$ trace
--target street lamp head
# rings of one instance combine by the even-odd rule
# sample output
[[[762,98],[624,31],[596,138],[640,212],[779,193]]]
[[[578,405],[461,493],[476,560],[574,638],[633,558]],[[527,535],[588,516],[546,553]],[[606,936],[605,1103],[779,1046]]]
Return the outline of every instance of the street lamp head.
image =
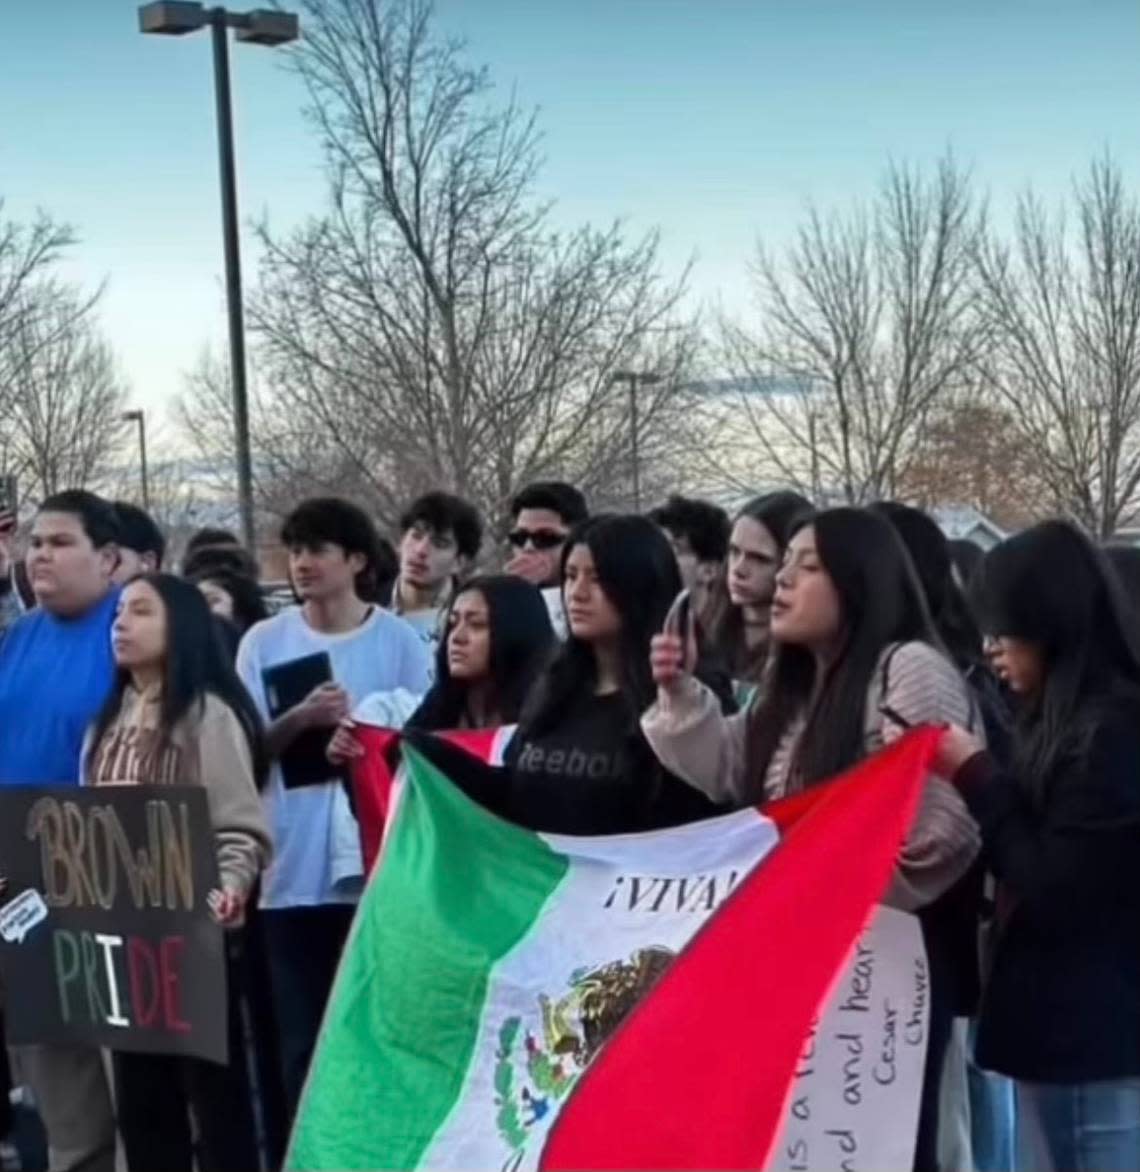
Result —
[[[138,10],[140,32],[147,34],[181,35],[201,29],[207,22],[203,4],[181,0],[162,0],[142,5]]]
[[[610,386],[623,381],[645,386],[654,385],[662,382],[662,374],[650,371],[618,370],[611,373],[609,380]]]
[[[274,47],[296,41],[299,37],[299,20],[295,14],[271,10],[254,10],[244,15],[241,25],[236,28],[235,37],[239,42],[251,43]]]
[[[122,413],[121,418],[122,422],[141,422],[144,418],[144,412],[140,409],[134,409]]]

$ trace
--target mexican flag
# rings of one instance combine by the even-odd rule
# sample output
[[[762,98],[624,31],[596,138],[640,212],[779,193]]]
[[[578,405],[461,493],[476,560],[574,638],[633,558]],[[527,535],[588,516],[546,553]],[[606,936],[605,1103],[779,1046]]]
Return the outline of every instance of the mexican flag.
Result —
[[[667,1169],[909,1167],[913,1154],[928,1016],[925,956],[915,918],[876,907],[914,813],[938,730],[918,730],[843,777],[781,804],[661,832],[590,838],[537,834],[502,821],[468,798],[438,767],[439,754],[402,746],[402,781],[388,811],[383,848],[363,897],[331,998],[287,1158],[290,1169]],[[390,734],[367,732],[365,773],[385,773]],[[493,746],[468,745],[484,760],[494,758]]]

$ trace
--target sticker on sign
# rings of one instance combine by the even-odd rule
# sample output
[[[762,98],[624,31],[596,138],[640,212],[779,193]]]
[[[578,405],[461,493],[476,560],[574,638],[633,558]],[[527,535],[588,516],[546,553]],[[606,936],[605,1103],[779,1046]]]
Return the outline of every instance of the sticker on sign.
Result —
[[[48,909],[40,893],[34,889],[27,889],[0,910],[0,937],[7,943],[22,943],[32,929],[47,918]]]

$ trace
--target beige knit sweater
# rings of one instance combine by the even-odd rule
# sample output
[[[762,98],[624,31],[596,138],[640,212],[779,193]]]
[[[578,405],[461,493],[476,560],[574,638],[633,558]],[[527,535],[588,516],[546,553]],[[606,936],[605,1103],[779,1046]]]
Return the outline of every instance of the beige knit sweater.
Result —
[[[157,760],[152,759],[160,712],[160,692],[141,693],[128,685],[118,712],[93,752],[87,755],[87,784],[184,784],[205,786],[217,848],[219,872],[222,884],[246,895],[272,855],[271,840],[253,774],[252,756],[242,726],[229,706],[213,694],[207,695],[202,705],[180,721]]]
[[[643,732],[662,764],[716,801],[745,804],[781,798],[799,787],[790,770],[804,725],[803,717],[793,722],[781,739],[763,778],[753,775],[746,764],[748,710],[725,718],[714,695],[700,682],[689,676],[674,694],[664,693],[642,718]],[[917,642],[898,645],[884,654],[867,697],[865,708],[866,751],[869,755],[902,735],[903,729],[881,714],[884,704],[912,725],[954,723],[984,736],[966,685],[954,667],[940,652],[926,644]],[[939,897],[966,873],[981,848],[978,829],[960,796],[948,783],[932,776],[927,779],[918,815],[901,851],[892,885],[884,902],[907,911],[915,911]],[[891,655],[884,674],[883,660]]]

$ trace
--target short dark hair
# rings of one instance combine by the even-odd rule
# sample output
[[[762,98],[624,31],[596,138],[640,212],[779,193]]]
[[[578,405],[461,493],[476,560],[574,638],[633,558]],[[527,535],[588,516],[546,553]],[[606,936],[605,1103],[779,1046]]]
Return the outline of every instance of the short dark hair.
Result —
[[[437,534],[452,534],[462,556],[472,559],[478,555],[482,543],[483,525],[479,513],[471,503],[457,496],[440,491],[436,491],[421,496],[406,509],[400,520],[400,530],[402,535],[419,523],[428,526]]]
[[[199,549],[203,547],[226,546],[241,546],[240,540],[232,531],[219,527],[203,527],[194,532],[186,543],[184,558],[188,558]]]
[[[544,481],[530,484],[521,490],[511,502],[510,511],[513,519],[524,509],[542,509],[557,513],[566,526],[572,527],[588,519],[589,513],[585,497],[578,489],[567,483],[555,481]]]
[[[60,513],[72,515],[79,520],[85,533],[95,548],[99,549],[111,544],[117,544],[121,538],[121,525],[115,506],[109,501],[89,491],[81,489],[69,489],[49,495],[39,506],[38,513]]]
[[[228,572],[251,578],[256,581],[260,575],[257,560],[240,544],[222,543],[216,545],[200,544],[187,552],[182,561],[182,575],[188,578],[196,578],[215,572]]]
[[[714,504],[704,500],[672,495],[664,505],[650,511],[649,519],[675,537],[685,537],[700,562],[723,562],[727,557],[731,527],[727,511]]]
[[[372,520],[358,506],[339,498],[312,498],[303,502],[287,517],[280,534],[281,541],[286,547],[303,546],[313,547],[324,544],[334,544],[342,548],[347,555],[360,554],[366,558],[366,566],[356,578],[356,591],[361,599],[374,599],[377,592],[377,579],[384,569],[384,557],[380,536]]]
[[[141,555],[151,553],[156,556],[156,569],[161,569],[166,550],[166,540],[161,530],[149,513],[130,502],[116,501],[114,506],[119,522],[120,535],[119,544],[123,547]]]

